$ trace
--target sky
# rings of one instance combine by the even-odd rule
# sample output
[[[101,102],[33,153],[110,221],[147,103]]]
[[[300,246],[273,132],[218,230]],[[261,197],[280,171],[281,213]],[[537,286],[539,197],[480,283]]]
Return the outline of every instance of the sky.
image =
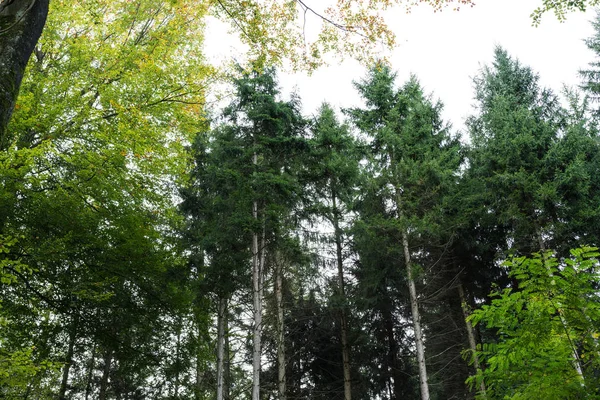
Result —
[[[540,75],[541,84],[559,93],[564,85],[575,86],[579,83],[578,70],[585,67],[594,59],[594,55],[585,45],[584,40],[594,33],[590,22],[595,18],[595,11],[569,14],[565,22],[558,22],[553,14],[545,14],[539,27],[532,26],[531,13],[543,0],[476,0],[475,7],[462,7],[458,12],[449,8],[436,13],[427,5],[415,7],[409,15],[402,9],[388,10],[384,16],[387,22],[397,36],[398,47],[383,53],[391,62],[392,69],[398,73],[397,85],[401,85],[412,74],[416,75],[427,92],[444,103],[443,119],[451,122],[455,130],[464,132],[464,121],[473,111],[473,78],[484,65],[491,63],[495,46],[501,46]],[[306,115],[313,115],[324,100],[338,108],[362,105],[360,97],[351,83],[365,76],[366,68],[355,61],[348,60],[320,68],[310,76],[305,73],[288,74],[279,72],[279,79],[283,94],[296,91],[302,99],[303,111]],[[213,60],[242,59],[243,48],[227,34],[227,27],[212,22],[208,28],[206,52]],[[309,4],[323,0],[307,0]]]

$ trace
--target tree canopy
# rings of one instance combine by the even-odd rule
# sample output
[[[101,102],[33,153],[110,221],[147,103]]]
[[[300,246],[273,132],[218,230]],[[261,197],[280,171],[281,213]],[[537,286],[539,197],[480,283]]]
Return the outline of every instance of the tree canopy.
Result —
[[[581,69],[582,87],[558,92],[542,86],[539,74],[499,47],[474,78],[474,108],[463,139],[442,117],[443,104],[413,75],[404,83],[385,60],[370,62],[378,39],[391,46],[394,38],[377,13],[401,2],[340,0],[333,9],[318,11],[304,1],[137,1],[51,2],[43,35],[37,39],[45,14],[43,0],[0,1],[0,55],[24,68],[24,55],[3,46],[34,52],[28,69],[1,70],[13,78],[1,81],[10,104],[0,135],[0,397],[8,399],[193,400],[266,399],[392,399],[599,398],[600,382],[598,269],[600,168],[598,62]],[[304,115],[300,96],[280,90],[275,65],[290,59],[294,67],[316,68],[331,51],[364,58],[369,68],[353,85],[364,103],[340,111],[326,101],[314,115]],[[204,24],[209,14],[228,20],[250,47],[250,66],[240,66],[227,77],[208,64],[203,55]],[[225,80],[234,88],[226,106],[206,104],[215,79]],[[323,21],[323,31],[312,38],[303,28],[304,17]],[[422,1],[437,9],[470,1]],[[598,54],[598,32],[586,43]],[[322,88],[327,99],[336,88]],[[548,11],[560,3],[545,2]]]

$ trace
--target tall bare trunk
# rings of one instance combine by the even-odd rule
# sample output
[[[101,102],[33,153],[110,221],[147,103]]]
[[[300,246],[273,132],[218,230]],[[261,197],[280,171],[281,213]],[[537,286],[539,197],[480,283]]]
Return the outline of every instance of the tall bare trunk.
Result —
[[[344,379],[344,396],[345,400],[351,400],[352,396],[350,360],[349,351],[349,347],[347,335],[347,320],[346,299],[344,283],[343,258],[342,249],[342,237],[339,225],[339,220],[337,212],[337,201],[335,192],[332,197],[334,231],[336,248],[336,259],[338,274],[338,294],[343,304],[340,313],[341,342],[342,348],[343,371]]]
[[[286,367],[285,344],[285,335],[283,295],[283,260],[277,260],[275,267],[276,267],[275,274],[276,274],[275,281],[275,290],[277,306],[277,329],[278,339],[277,348],[278,370],[278,390],[279,400],[286,400]]]
[[[419,380],[421,392],[421,400],[430,400],[425,357],[423,336],[420,321],[420,315],[415,281],[413,275],[411,259],[408,240],[406,231],[402,231],[402,242],[404,253],[405,263],[407,271],[407,275],[411,304],[411,308],[416,345],[417,355],[417,361],[419,369]]]
[[[224,400],[224,353],[225,321],[225,317],[227,302],[225,298],[219,298],[219,304],[217,320],[217,393],[216,400]]]
[[[181,318],[178,318],[177,325],[177,331],[176,354],[176,368],[175,375],[174,390],[175,398],[178,398],[179,394],[180,383],[181,359],[181,339],[182,323]]]
[[[407,273],[407,280],[409,288],[411,307],[417,354],[417,362],[419,370],[419,381],[421,392],[421,400],[429,400],[430,398],[426,365],[423,335],[420,320],[420,313],[418,303],[418,299],[415,282],[413,274],[410,249],[409,247],[408,234],[406,228],[403,228],[402,235],[402,246],[404,254],[405,265]],[[396,205],[398,216],[401,219],[403,215],[401,192],[400,188],[396,188]]]
[[[252,400],[260,400],[260,383],[261,361],[262,313],[262,269],[263,259],[261,255],[263,249],[259,249],[259,234],[255,231],[252,235],[252,270],[253,292],[253,318],[254,322],[253,333],[253,372],[252,395]],[[258,201],[254,200],[252,208],[252,214],[255,221],[258,221]],[[253,159],[253,163],[256,167],[258,163],[258,156],[254,152]]]
[[[400,400],[404,398],[401,382],[403,381],[401,374],[403,374],[398,364],[398,348],[396,338],[394,334],[394,323],[391,310],[392,306],[386,307],[382,311],[383,320],[385,328],[388,344],[388,363],[391,369],[389,372],[388,386],[389,398],[393,400]]]
[[[203,331],[201,325],[202,321],[198,320],[196,323],[197,335],[197,342],[198,340],[196,351],[195,379],[194,390],[194,399],[199,400],[203,399],[202,393],[203,383],[205,375],[205,364],[203,354],[200,348],[201,337],[203,336]]]
[[[458,289],[463,315],[465,322],[468,337],[469,347],[473,356],[473,364],[476,371],[480,370],[481,367],[479,361],[477,353],[477,346],[474,328],[471,323],[468,319],[470,315],[470,309],[464,290],[462,283],[459,282]],[[480,385],[480,391],[484,398],[486,397],[486,387],[484,382],[482,381]]]
[[[107,393],[109,377],[111,368],[112,360],[112,349],[105,351],[104,358],[104,363],[103,372],[100,384],[99,395],[98,400],[107,400]]]
[[[78,325],[78,315],[73,316],[69,333],[69,338],[67,354],[65,358],[65,364],[63,368],[63,373],[59,393],[58,400],[66,400],[66,392],[68,384],[69,374],[73,359],[75,342],[76,342]]]
[[[15,0],[11,2],[4,0],[0,2],[0,150],[5,150],[10,142],[6,129],[14,108],[26,66],[40,36],[46,21],[48,10],[49,0]]]
[[[223,394],[224,400],[230,400],[231,398],[230,394],[231,380],[231,359],[229,333],[229,316],[226,311],[224,320],[225,334],[225,348],[224,371],[224,389]]]
[[[94,343],[92,347],[92,352],[86,380],[85,395],[85,400],[89,400],[92,390],[92,382],[93,374],[95,367],[96,348],[96,344]]]

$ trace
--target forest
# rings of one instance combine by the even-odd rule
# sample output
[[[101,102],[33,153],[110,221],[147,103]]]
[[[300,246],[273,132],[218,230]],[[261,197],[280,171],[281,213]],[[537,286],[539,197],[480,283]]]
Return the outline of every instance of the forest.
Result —
[[[600,28],[600,13],[594,24],[595,35],[585,40],[596,61],[578,71],[581,86],[557,91],[543,86],[537,73],[499,46],[492,50],[495,58],[473,78],[474,113],[467,118],[465,132],[458,132],[442,118],[443,104],[413,76],[403,83],[387,60],[367,57],[365,72],[353,81],[363,105],[339,109],[325,102],[313,116],[303,112],[300,95],[280,92],[276,58],[291,41],[272,41],[280,26],[261,28],[290,16],[282,6],[280,19],[245,20],[244,5],[225,2],[221,12],[242,22],[237,28],[264,38],[251,62],[225,71],[213,67],[202,54],[205,8],[190,0],[68,2],[53,0],[43,34],[34,46],[24,74],[12,88],[19,92],[0,132],[0,399],[197,400],[293,400],[600,399]],[[215,107],[206,102],[212,84],[226,82],[233,94]],[[335,46],[344,36],[315,44],[300,62],[317,69],[319,49]],[[559,16],[585,2],[547,4]],[[8,29],[0,1],[0,36]],[[349,43],[339,51],[352,52],[361,46]],[[30,0],[30,9],[44,1]]]

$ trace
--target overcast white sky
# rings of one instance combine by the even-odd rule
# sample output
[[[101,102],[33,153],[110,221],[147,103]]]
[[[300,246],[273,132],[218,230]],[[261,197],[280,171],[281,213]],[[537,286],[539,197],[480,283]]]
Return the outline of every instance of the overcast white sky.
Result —
[[[590,23],[595,16],[594,12],[570,14],[566,22],[558,23],[553,14],[545,15],[540,26],[532,27],[530,15],[532,10],[541,4],[542,0],[476,0],[477,4],[472,8],[462,8],[458,13],[449,9],[435,14],[429,6],[419,6],[408,15],[401,9],[386,13],[386,20],[397,36],[399,46],[386,56],[391,60],[393,69],[398,72],[398,84],[403,83],[412,72],[417,75],[425,89],[445,104],[444,118],[451,121],[455,129],[463,129],[465,118],[471,113],[473,101],[472,77],[476,75],[481,66],[492,62],[494,46],[499,45],[507,49],[510,54],[539,73],[544,86],[560,91],[564,84],[574,86],[580,83],[576,72],[593,60],[594,56],[582,41],[594,33]],[[305,74],[280,74],[280,84],[284,93],[296,90],[302,99],[304,114],[311,115],[325,99],[337,108],[362,104],[351,82],[364,76],[366,70],[356,62],[348,61],[341,64],[319,69],[310,77]],[[206,50],[210,57],[219,60],[238,58],[241,51],[234,41],[226,37],[224,28],[210,24]],[[310,5],[323,0],[307,0]]]

